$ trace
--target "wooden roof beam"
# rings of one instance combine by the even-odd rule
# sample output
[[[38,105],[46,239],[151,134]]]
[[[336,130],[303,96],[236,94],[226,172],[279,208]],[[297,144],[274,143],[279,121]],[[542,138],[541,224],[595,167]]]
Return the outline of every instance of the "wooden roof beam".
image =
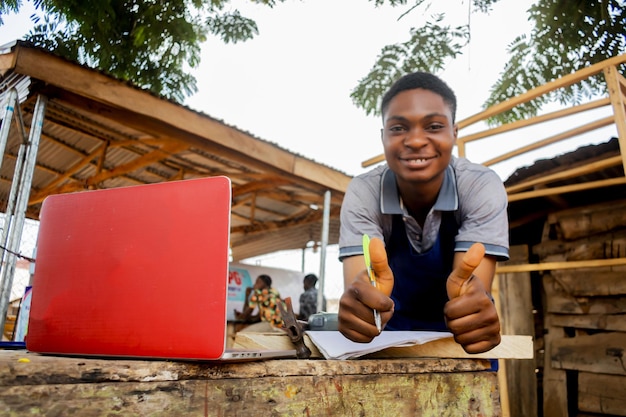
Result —
[[[14,71],[45,82],[83,97],[95,103],[105,104],[112,113],[108,114],[114,119],[119,112],[129,125],[138,124],[144,127],[152,125],[156,132],[160,131],[156,126],[174,129],[180,133],[185,132],[189,142],[202,147],[219,146],[222,152],[227,152],[233,157],[259,167],[295,177],[299,181],[304,181],[310,185],[344,193],[351,178],[336,170],[322,166],[305,158],[300,157],[216,120],[171,102],[167,102],[149,93],[115,80],[101,73],[74,64],[40,49],[29,47],[23,43],[18,42],[12,49]],[[11,58],[4,57],[5,66]]]
[[[231,228],[231,233],[237,233],[250,234],[258,232],[275,230],[295,224],[301,225],[320,222],[323,214],[321,210],[310,210],[306,215],[299,218],[291,218],[281,221],[257,223],[253,225],[235,227]],[[330,211],[330,217],[337,217],[340,211],[340,207],[333,207]]]

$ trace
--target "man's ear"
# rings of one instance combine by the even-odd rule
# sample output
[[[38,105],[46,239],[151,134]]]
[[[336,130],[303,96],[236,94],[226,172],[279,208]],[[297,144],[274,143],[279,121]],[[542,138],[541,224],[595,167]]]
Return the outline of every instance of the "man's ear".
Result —
[[[458,139],[458,133],[459,127],[458,129],[458,124],[455,124],[453,128],[453,133],[455,141]]]
[[[384,130],[382,127],[380,130],[380,137],[382,143],[383,140]]]

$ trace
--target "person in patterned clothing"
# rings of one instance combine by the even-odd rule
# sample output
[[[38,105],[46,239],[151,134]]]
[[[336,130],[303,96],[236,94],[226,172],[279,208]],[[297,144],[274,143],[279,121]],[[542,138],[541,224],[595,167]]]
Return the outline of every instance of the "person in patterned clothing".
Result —
[[[262,332],[277,330],[283,326],[283,322],[278,305],[279,302],[283,302],[278,291],[272,287],[272,280],[270,276],[266,274],[258,275],[243,312],[234,311],[237,319],[247,322],[254,322],[241,331]],[[258,316],[251,316],[255,309],[258,309]]]

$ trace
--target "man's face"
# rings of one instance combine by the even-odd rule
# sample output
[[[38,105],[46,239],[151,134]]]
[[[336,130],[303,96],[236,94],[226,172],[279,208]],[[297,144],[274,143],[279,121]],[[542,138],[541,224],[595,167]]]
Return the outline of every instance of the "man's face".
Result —
[[[386,160],[391,170],[395,173],[400,187],[404,185],[425,185],[429,183],[441,183],[446,168],[450,162],[452,150],[457,136],[457,127],[453,124],[451,109],[438,94],[422,89],[405,90],[398,94],[390,101],[386,111],[383,115],[383,122],[382,139]]]

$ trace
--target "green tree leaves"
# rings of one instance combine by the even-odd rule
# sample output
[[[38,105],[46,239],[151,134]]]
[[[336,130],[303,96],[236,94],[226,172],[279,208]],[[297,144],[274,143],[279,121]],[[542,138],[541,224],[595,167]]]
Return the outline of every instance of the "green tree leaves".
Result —
[[[67,58],[101,70],[117,78],[127,81],[170,99],[180,102],[197,91],[196,79],[185,71],[187,67],[196,68],[200,61],[200,46],[210,35],[218,37],[228,44],[248,40],[258,34],[256,23],[251,19],[242,16],[238,10],[223,11],[231,0],[104,0],[95,1],[75,0],[35,0],[35,5],[42,13],[44,17],[34,16],[35,26],[27,36],[27,40]],[[22,4],[21,0],[6,0],[0,7],[0,18],[8,13],[18,11]],[[256,3],[272,7],[283,0],[249,0]]]
[[[503,70],[500,79],[492,86],[488,100],[484,103],[485,107],[498,103],[565,75],[626,51],[626,0],[538,0],[529,10],[529,19],[535,24],[530,36],[520,35],[509,46],[510,59]],[[405,43],[384,47],[368,75],[361,79],[352,92],[351,97],[354,103],[368,114],[380,114],[379,101],[381,96],[398,76],[417,70],[436,72],[447,62],[462,53],[468,42],[467,26],[452,29],[443,25],[444,15],[435,15],[424,27],[411,30],[411,39]],[[543,105],[550,101],[557,101],[563,104],[576,104],[587,98],[604,92],[605,86],[601,75],[518,107],[490,122],[495,123],[517,120],[536,115]],[[498,0],[473,0],[472,4],[475,10],[487,13]],[[417,0],[407,13],[417,13],[418,6],[431,7],[432,1]],[[383,4],[385,0],[376,0],[377,4]],[[400,4],[405,2],[389,2]]]
[[[369,74],[359,81],[358,85],[351,93],[352,100],[359,107],[363,108],[368,115],[375,114],[380,114],[380,104],[383,94],[396,79],[405,74],[419,69],[435,72],[443,68],[448,59],[452,59],[458,55],[469,39],[469,32],[466,26],[453,28],[439,25],[445,16],[439,15],[434,17],[434,22],[427,22],[424,27],[411,29],[410,39],[403,43],[385,46]]]
[[[179,102],[197,91],[195,78],[186,72],[186,68],[196,68],[200,61],[200,45],[211,35],[228,44],[251,39],[259,33],[256,23],[233,8],[230,0],[32,0],[43,17],[33,16],[36,25],[26,39],[67,58],[98,69]],[[492,86],[485,108],[562,76],[626,51],[626,0],[537,0],[528,12],[535,29],[528,35],[520,35],[509,46],[510,59],[503,69],[500,79]],[[381,95],[400,75],[417,70],[436,72],[463,52],[469,41],[469,26],[452,27],[445,25],[445,14],[434,14],[424,26],[411,29],[408,40],[384,47],[369,72],[351,92],[352,101],[369,115],[378,114]],[[501,122],[535,115],[548,100],[572,104],[604,91],[603,77],[596,77],[513,110],[494,121]],[[432,0],[367,0],[375,5],[406,6],[399,19],[413,13],[423,15],[436,3]],[[4,15],[19,11],[23,0],[3,0],[0,4],[0,26]],[[488,13],[498,0],[471,0],[473,11]],[[247,0],[256,4],[272,7],[286,0]],[[460,7],[464,2],[457,0]]]
[[[499,80],[493,86],[485,107],[498,103],[528,90],[626,51],[626,2],[617,0],[601,1],[577,0],[540,0],[528,10],[530,18],[535,24],[530,37],[519,37],[509,46],[510,60],[506,65]],[[558,102],[562,104],[579,104],[582,100],[605,92],[606,88],[602,74],[537,99],[530,103],[518,107],[492,121],[500,123],[535,116],[544,103],[551,102]]]

